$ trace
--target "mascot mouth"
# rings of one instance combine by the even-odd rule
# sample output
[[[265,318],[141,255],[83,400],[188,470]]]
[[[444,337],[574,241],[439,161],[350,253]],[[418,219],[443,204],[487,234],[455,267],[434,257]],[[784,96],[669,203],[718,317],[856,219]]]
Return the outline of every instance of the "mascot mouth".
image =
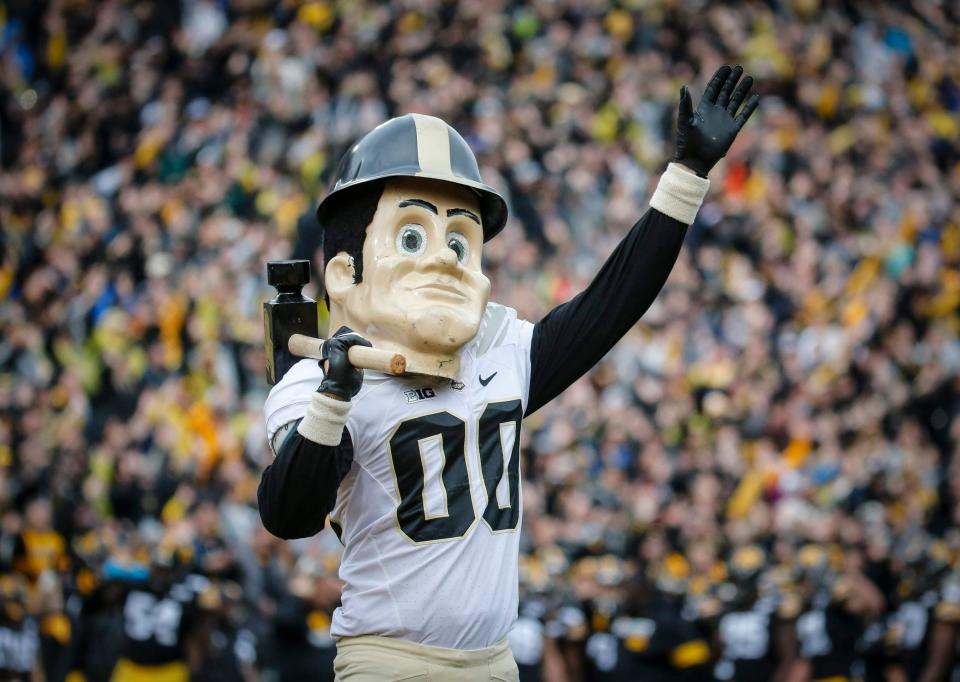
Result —
[[[466,300],[467,296],[458,288],[452,285],[440,283],[431,283],[417,287],[416,291],[427,293],[432,296],[437,295],[454,298],[458,300]]]

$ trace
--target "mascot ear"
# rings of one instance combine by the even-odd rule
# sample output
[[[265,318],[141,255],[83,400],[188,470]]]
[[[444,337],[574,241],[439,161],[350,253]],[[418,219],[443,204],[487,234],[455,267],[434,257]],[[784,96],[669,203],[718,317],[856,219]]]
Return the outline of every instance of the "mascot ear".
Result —
[[[342,251],[327,263],[324,274],[324,284],[325,290],[331,302],[343,303],[350,290],[354,285],[355,272],[352,257]]]

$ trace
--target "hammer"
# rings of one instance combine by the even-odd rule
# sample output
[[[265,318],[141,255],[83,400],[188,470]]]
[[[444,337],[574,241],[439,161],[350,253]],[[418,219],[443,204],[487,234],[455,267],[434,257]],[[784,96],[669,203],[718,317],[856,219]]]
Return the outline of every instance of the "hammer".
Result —
[[[267,280],[278,292],[277,296],[263,304],[267,381],[272,385],[278,382],[289,369],[301,358],[321,359],[322,339],[316,337],[318,331],[317,302],[302,295],[302,289],[310,280],[309,262],[305,260],[281,260],[267,262]],[[406,361],[403,355],[368,347],[354,346],[349,349],[348,358],[351,364],[357,368],[374,370],[396,375],[406,372]]]

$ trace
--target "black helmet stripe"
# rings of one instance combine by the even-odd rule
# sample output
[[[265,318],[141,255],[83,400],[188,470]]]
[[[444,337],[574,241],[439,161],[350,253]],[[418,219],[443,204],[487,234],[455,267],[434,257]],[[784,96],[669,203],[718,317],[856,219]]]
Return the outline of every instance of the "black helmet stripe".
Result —
[[[453,176],[451,165],[450,146],[448,127],[443,121],[435,117],[418,114],[412,114],[416,130],[417,156],[420,168],[422,173],[433,176]]]
[[[368,134],[368,147],[376,152],[359,155],[352,154],[349,150],[344,157],[345,167],[338,172],[341,182],[349,182],[364,177],[379,177],[400,169],[405,174],[414,175],[422,169],[414,165],[418,160],[418,150],[413,144],[417,136],[413,121],[409,119],[397,119],[393,129],[383,123]],[[398,132],[397,128],[406,128],[408,132]],[[356,150],[358,145],[355,145],[352,151]]]

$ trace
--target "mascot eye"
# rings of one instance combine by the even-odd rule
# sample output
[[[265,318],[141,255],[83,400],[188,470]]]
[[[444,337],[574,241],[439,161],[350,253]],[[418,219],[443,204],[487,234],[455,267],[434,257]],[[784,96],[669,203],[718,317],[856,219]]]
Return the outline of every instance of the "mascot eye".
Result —
[[[448,234],[448,239],[447,246],[456,253],[458,261],[462,263],[466,261],[470,254],[469,242],[465,236],[456,232]]]
[[[423,226],[416,224],[406,224],[402,226],[397,235],[396,242],[396,247],[398,252],[405,255],[416,256],[422,255],[426,249],[427,240],[426,231]]]

